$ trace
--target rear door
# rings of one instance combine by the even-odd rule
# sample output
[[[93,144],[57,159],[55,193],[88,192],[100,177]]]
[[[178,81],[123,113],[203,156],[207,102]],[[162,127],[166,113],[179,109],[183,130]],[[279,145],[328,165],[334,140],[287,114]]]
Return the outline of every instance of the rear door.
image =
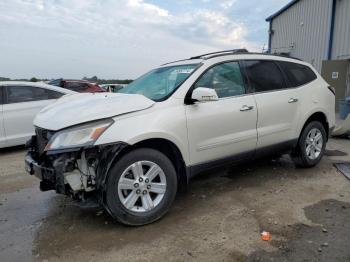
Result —
[[[247,74],[252,91],[253,90],[258,110],[257,132],[258,136],[257,149],[268,147],[272,145],[279,145],[287,144],[295,139],[296,130],[298,121],[298,106],[299,98],[296,89],[288,87],[286,79],[279,65],[273,61],[265,60],[247,60],[242,63]]]
[[[6,139],[4,127],[3,116],[3,86],[0,86],[0,148],[6,146]]]
[[[3,106],[3,122],[8,145],[11,146],[23,144],[34,134],[34,130],[33,121],[36,114],[44,107],[54,102],[54,100],[63,95],[62,93],[46,89],[33,86],[9,85],[5,87],[5,103]]]

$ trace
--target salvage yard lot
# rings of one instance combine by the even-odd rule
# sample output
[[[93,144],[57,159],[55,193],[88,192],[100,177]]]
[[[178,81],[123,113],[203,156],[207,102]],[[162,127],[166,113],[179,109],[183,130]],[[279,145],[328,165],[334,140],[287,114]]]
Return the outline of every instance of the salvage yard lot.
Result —
[[[97,210],[83,210],[75,206],[70,199],[51,192],[41,193],[38,188],[39,181],[25,174],[23,162],[24,150],[20,148],[0,150],[0,261],[178,261],[272,261],[303,261],[350,261],[348,238],[350,231],[348,220],[350,216],[350,182],[333,167],[332,163],[341,160],[350,161],[350,140],[332,140],[326,147],[347,152],[347,156],[325,157],[317,167],[310,169],[296,169],[287,155],[275,160],[262,160],[227,168],[216,169],[202,174],[192,181],[188,191],[179,195],[169,213],[160,221],[150,225],[136,228],[123,226],[113,221],[108,215]],[[270,231],[272,240],[264,243],[260,237],[261,230]]]

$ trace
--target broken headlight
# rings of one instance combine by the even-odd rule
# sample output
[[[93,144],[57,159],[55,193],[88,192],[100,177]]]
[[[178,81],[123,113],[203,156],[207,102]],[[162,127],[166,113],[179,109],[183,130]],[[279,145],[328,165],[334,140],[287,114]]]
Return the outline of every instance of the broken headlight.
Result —
[[[58,132],[50,139],[49,143],[45,146],[45,151],[51,150],[55,150],[85,146],[92,145],[102,134],[114,121],[110,118],[109,120],[99,121],[81,125],[72,128],[68,128]]]

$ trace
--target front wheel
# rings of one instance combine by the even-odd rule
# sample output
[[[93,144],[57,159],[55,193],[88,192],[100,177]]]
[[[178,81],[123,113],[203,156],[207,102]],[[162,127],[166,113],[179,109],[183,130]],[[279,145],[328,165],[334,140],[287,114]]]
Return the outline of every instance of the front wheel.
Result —
[[[294,162],[298,167],[312,167],[319,163],[322,158],[324,154],[325,149],[327,140],[326,132],[323,125],[317,121],[311,122],[305,127],[300,136],[297,147],[291,155]]]
[[[118,161],[114,164],[109,173],[107,182],[106,199],[106,203],[109,210],[113,217],[124,224],[137,226],[151,223],[162,217],[168,210],[174,200],[177,190],[177,177],[175,169],[172,163],[165,155],[158,151],[146,148],[140,148],[132,151],[125,155]]]

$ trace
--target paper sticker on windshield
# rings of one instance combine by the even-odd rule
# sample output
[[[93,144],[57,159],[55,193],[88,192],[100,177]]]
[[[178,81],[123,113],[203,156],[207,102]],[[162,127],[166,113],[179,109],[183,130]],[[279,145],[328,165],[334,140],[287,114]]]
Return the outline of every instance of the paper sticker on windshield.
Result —
[[[178,69],[174,71],[175,73],[180,74],[188,74],[192,73],[194,69]]]

